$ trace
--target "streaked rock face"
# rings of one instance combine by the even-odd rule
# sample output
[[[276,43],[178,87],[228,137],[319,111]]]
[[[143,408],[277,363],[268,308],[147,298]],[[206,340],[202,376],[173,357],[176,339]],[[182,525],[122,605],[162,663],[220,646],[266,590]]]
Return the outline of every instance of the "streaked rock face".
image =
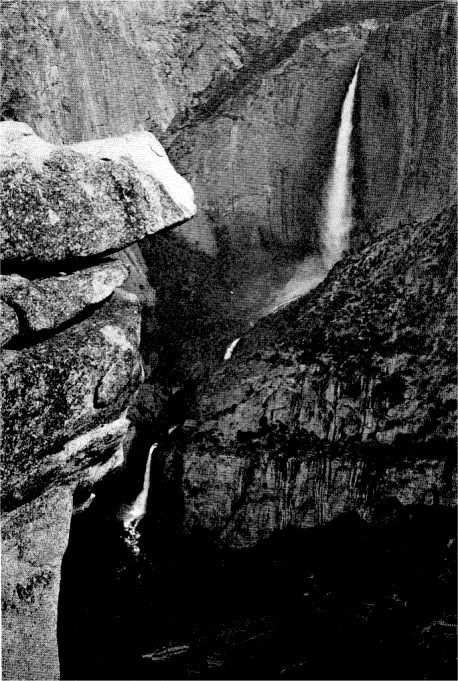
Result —
[[[454,202],[456,195],[456,4],[446,2],[416,14],[402,22],[382,27],[370,37],[366,51],[361,62],[358,115],[355,125],[358,141],[357,165],[355,169],[358,209],[363,222],[374,232],[376,224],[387,227],[407,219],[422,220],[432,217],[446,205]]]
[[[48,680],[60,678],[57,639],[57,607],[62,559],[67,546],[72,509],[72,487],[60,487],[44,494],[21,506],[11,513],[2,515],[2,672],[4,678]]]
[[[451,207],[429,222],[408,224],[389,232],[370,246],[336,265],[326,280],[307,296],[262,322],[238,342],[231,359],[202,388],[199,400],[200,426],[189,428],[169,459],[170,476],[184,496],[184,529],[205,528],[216,541],[232,546],[247,546],[288,525],[307,527],[330,520],[344,511],[356,510],[368,519],[379,504],[392,497],[400,503],[454,503],[456,379],[455,346],[456,274],[455,263],[456,206]]]
[[[292,259],[298,258],[301,252],[315,252],[319,250],[319,234],[321,226],[324,188],[332,162],[341,104],[356,63],[362,52],[372,23],[368,21],[365,26],[330,29],[304,37],[292,55],[253,75],[251,80],[221,103],[217,111],[187,126],[174,137],[171,152],[175,165],[188,179],[194,188],[201,211],[190,222],[179,229],[186,240],[198,242],[201,248],[211,253],[232,253],[240,259],[256,259],[264,263],[269,253],[285,251]]]

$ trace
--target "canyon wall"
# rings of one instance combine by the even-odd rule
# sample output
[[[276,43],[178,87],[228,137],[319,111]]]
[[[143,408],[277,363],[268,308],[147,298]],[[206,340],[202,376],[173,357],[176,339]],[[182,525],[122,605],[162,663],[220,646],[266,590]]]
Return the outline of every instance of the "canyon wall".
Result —
[[[355,125],[358,151],[355,169],[355,184],[358,216],[369,231],[377,225],[381,228],[393,225],[403,220],[425,220],[456,200],[456,4],[443,2],[439,7],[424,10],[403,21],[384,26],[370,36],[360,69],[359,103]]]
[[[293,258],[315,248],[319,190],[332,154],[332,141],[346,84],[374,24],[364,22],[374,16],[383,27],[371,40],[360,96],[360,112],[389,100],[382,94],[371,106],[370,94],[378,62],[386,75],[385,44],[399,56],[405,28],[384,29],[384,22],[433,3],[283,1],[269,2],[159,2],[22,2],[11,0],[2,5],[2,125],[8,136],[0,151],[4,184],[2,314],[4,421],[2,472],[3,672],[6,678],[59,678],[55,629],[61,558],[66,546],[75,489],[84,507],[93,484],[121,464],[128,423],[125,413],[142,378],[139,343],[153,381],[143,387],[137,408],[148,420],[163,386],[153,384],[159,331],[166,348],[160,382],[174,362],[175,346],[167,351],[167,323],[159,328],[153,318],[157,298],[151,287],[153,270],[165,320],[168,300],[182,296],[189,308],[186,327],[190,368],[196,364],[192,333],[207,335],[208,318],[223,327],[233,291],[224,284],[224,305],[217,301],[215,281],[234,259],[240,259],[228,282],[243,274],[247,253],[293,250]],[[379,500],[395,496],[399,503],[450,501],[450,415],[453,405],[450,336],[453,301],[448,257],[454,252],[453,213],[444,211],[438,187],[449,186],[450,159],[417,213],[413,212],[401,230],[388,232],[363,252],[342,264],[306,303],[297,304],[265,323],[240,343],[230,363],[201,389],[198,403],[184,427],[169,457],[171,500],[184,508],[183,528],[206,527],[220,541],[239,546],[253,543],[276,527],[314,524],[350,507],[369,517]],[[401,155],[396,128],[392,144],[374,146],[367,140],[384,126],[380,111],[359,118],[361,198],[368,207],[360,229],[396,212],[388,186],[383,206],[377,200],[377,166],[388,168],[387,154],[402,160],[396,186],[403,207],[413,200],[405,181],[410,161],[418,170],[417,190],[426,183],[428,153],[439,163],[449,134],[421,86],[436,87],[411,58],[407,107],[416,102],[401,144],[423,142],[421,157]],[[450,73],[452,27],[436,11],[408,20],[413,45],[423,66],[438,34],[444,45],[437,62],[440,74]],[[161,265],[152,233],[193,216],[192,190],[167,165],[165,151],[148,131],[156,133],[176,163],[196,186],[202,215],[183,232],[189,246],[165,238]],[[171,271],[180,250],[182,271],[195,242],[213,255],[223,253],[223,264],[203,253],[186,282]],[[400,93],[405,85],[399,59],[391,79]],[[451,96],[439,85],[434,91],[449,112]],[[389,105],[397,126],[405,114]],[[114,141],[88,142],[109,135],[124,135]],[[139,296],[144,314],[140,339]],[[12,156],[4,153],[5,143],[15,148]],[[435,25],[436,38],[424,40]],[[145,170],[142,149],[151,162]]]
[[[371,23],[363,26],[328,29],[303,38],[291,56],[286,56],[269,68],[255,73],[244,87],[231,93],[212,114],[177,133],[170,146],[170,153],[174,163],[194,187],[201,211],[182,232],[187,239],[195,242],[206,251],[222,257],[230,253],[234,261],[244,261],[245,275],[250,272],[250,263],[257,262],[265,269],[266,258],[279,256],[283,250],[292,260],[305,253],[319,251],[319,234],[322,218],[323,189],[331,166],[341,105],[357,61],[363,51]]]
[[[111,135],[117,135],[153,125],[160,131],[165,131],[176,117],[187,119],[191,111],[206,104],[210,111],[244,69],[254,72],[281,46],[287,34],[294,50],[302,34],[372,16],[399,16],[412,9],[431,4],[425,0],[406,1],[401,9],[398,2],[386,0],[357,0],[350,5],[339,0],[293,0],[217,2],[213,0],[135,0],[131,2],[87,0],[75,2],[64,0],[57,5],[51,0],[24,3],[19,0],[8,0],[2,4],[2,80],[1,115],[28,123],[47,141],[69,143]]]
[[[357,0],[351,3],[332,0],[277,0],[273,2],[158,1],[102,2],[91,0],[55,3],[44,0],[26,4],[12,0],[4,3],[1,116],[27,122],[47,141],[69,143],[144,129],[153,131],[196,188],[201,215],[183,231],[183,236],[211,253],[223,251],[228,259],[249,253],[252,259],[281,246],[294,253],[316,249],[322,185],[330,164],[341,102],[354,65],[364,47],[369,28],[355,27],[374,16],[380,21],[403,16],[432,2],[418,0],[410,2]]]
[[[447,2],[391,27],[388,47],[385,26],[373,35],[368,56],[361,61],[364,77],[360,83],[359,142],[364,147],[360,167],[389,182],[410,159],[411,176],[404,175],[399,195],[399,213],[382,181],[380,194],[375,180],[363,184],[362,194],[370,211],[385,200],[386,214],[391,218],[380,232],[379,215],[372,214],[365,248],[346,257],[308,297],[263,320],[238,343],[231,360],[202,387],[194,414],[167,460],[171,486],[184,508],[182,522],[186,531],[203,527],[215,541],[233,546],[246,546],[289,524],[304,527],[330,520],[342,511],[357,510],[364,518],[376,517],[382,504],[455,503],[454,470],[456,389],[454,332],[456,299],[456,205],[453,194],[456,131],[451,119],[457,103],[454,83],[441,76],[454,70],[454,10]],[[386,54],[402,55],[402,63],[414,64],[421,58],[424,68],[403,70],[389,80],[392,90],[408,92],[398,115],[411,135],[405,148],[398,148],[388,169],[392,127],[386,126],[386,145],[380,112],[363,122],[363,111],[378,104],[372,90],[386,79]],[[369,134],[370,126],[379,127],[373,144]],[[433,70],[425,76],[428,50]],[[432,99],[446,107],[440,117]],[[411,201],[413,210],[406,217],[406,206]],[[414,208],[413,191],[419,194]]]
[[[346,511],[358,511],[363,518],[372,519],[383,505],[454,503],[456,382],[455,339],[456,279],[455,275],[456,211],[455,205],[426,223],[409,223],[390,232],[357,254],[337,264],[325,281],[303,299],[261,322],[240,340],[230,360],[201,388],[196,408],[170,452],[166,464],[175,505],[183,507],[182,529],[205,529],[212,541],[238,547],[250,545],[287,526],[308,527],[325,522]]]
[[[109,138],[82,145],[56,146],[42,140],[24,123],[6,122],[0,123],[0,172],[3,188],[1,257],[2,414],[1,489],[2,515],[2,677],[9,679],[60,679],[56,634],[61,561],[68,541],[75,489],[83,506],[90,497],[91,486],[123,463],[123,444],[129,425],[125,412],[143,377],[140,351],[140,308],[137,296],[122,287],[130,272],[114,252],[149,234],[192,216],[195,209],[191,187],[169,165],[164,150],[151,133],[135,133],[122,139]]]

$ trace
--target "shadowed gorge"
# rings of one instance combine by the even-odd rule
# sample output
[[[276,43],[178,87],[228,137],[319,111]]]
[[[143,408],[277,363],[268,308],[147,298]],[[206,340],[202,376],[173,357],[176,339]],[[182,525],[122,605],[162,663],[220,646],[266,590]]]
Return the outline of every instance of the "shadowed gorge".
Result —
[[[456,679],[456,216],[456,5],[449,1],[341,0],[6,0],[2,5],[0,172],[3,188],[0,293],[2,357],[2,673],[4,679],[377,679]]]

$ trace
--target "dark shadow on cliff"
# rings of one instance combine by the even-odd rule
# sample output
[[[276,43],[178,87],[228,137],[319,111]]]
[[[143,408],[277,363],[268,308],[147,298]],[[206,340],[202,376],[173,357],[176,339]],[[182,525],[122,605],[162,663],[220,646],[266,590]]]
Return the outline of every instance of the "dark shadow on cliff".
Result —
[[[380,504],[371,526],[353,514],[342,515],[327,525],[308,530],[290,528],[276,533],[253,549],[232,552],[217,549],[208,534],[202,532],[183,537],[172,531],[156,532],[147,520],[144,529],[149,538],[140,555],[134,559],[122,542],[117,524],[103,512],[106,498],[73,520],[70,544],[63,567],[59,625],[62,677],[66,679],[275,679],[279,678],[352,679],[454,679],[456,666],[455,612],[456,592],[456,511],[439,506],[402,506],[397,502]]]

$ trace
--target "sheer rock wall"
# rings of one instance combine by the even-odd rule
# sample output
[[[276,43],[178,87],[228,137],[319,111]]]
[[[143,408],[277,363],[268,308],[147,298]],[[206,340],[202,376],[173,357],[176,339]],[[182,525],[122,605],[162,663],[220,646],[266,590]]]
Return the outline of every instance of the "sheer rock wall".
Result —
[[[359,103],[355,131],[358,142],[355,182],[358,218],[370,233],[409,219],[424,220],[432,217],[445,206],[450,205],[456,200],[456,7],[455,3],[442,3],[438,6],[416,13],[404,21],[384,26],[370,36],[360,69]]]

